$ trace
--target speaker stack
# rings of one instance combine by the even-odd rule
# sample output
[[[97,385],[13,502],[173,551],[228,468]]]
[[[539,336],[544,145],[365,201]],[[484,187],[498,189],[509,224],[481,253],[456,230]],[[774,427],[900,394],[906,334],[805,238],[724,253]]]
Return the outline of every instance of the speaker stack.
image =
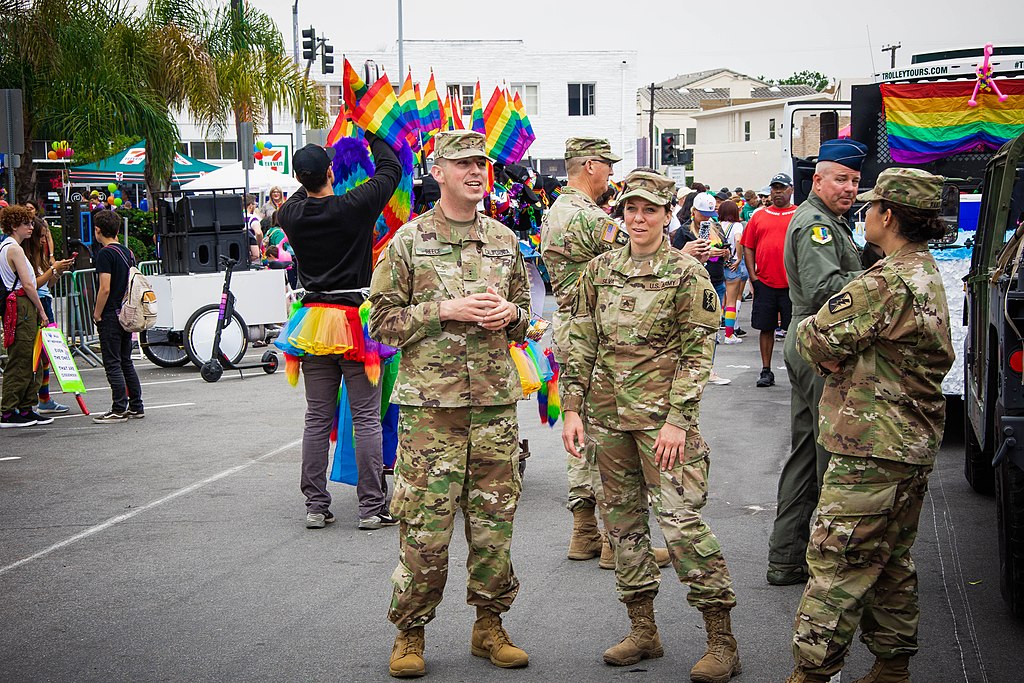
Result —
[[[174,206],[166,199],[158,203],[158,227],[162,272],[166,274],[210,273],[223,270],[219,257],[223,255],[235,260],[234,270],[249,270],[249,239],[245,224],[243,196],[236,194],[217,194],[181,197]]]

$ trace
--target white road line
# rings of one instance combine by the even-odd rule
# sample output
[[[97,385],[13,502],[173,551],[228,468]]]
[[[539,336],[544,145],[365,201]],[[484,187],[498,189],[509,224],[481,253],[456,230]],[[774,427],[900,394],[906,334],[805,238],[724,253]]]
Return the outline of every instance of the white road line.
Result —
[[[254,459],[228,469],[180,489],[164,497],[134,509],[124,514],[111,518],[40,551],[0,568],[0,575],[46,556],[58,550],[103,531],[115,525],[131,519],[137,515],[195,491],[209,484],[244,470],[269,458],[292,448],[301,443],[301,438],[288,443]]]
[[[155,410],[165,408],[171,408],[189,406],[195,405],[194,401],[184,403],[168,404],[151,406],[149,405],[145,406],[145,411]],[[55,415],[54,419],[76,418],[85,417],[90,417],[91,415],[88,416],[80,413],[73,414]]]
[[[146,382],[142,382],[139,386],[150,386],[157,385],[200,381],[202,377],[192,377],[183,379],[167,380]],[[100,391],[109,390],[109,385],[103,385],[105,386],[91,387],[87,387],[86,391]]]
[[[8,461],[21,459],[21,457],[19,456],[9,456],[7,457],[0,457],[0,461]]]

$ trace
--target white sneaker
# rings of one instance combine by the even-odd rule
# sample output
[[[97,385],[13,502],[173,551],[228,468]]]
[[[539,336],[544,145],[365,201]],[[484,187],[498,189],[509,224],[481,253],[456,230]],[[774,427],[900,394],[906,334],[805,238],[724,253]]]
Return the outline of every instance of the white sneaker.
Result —
[[[726,378],[719,376],[715,373],[712,373],[708,381],[712,384],[719,385],[727,385],[731,383],[731,379]]]
[[[726,337],[723,342],[725,344],[730,345],[743,343],[743,339],[735,335],[730,337]]]

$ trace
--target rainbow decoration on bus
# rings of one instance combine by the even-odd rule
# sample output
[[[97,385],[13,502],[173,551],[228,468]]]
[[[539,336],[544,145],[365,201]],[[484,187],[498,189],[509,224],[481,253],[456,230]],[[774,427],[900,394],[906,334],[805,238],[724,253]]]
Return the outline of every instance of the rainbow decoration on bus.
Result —
[[[1004,102],[992,90],[982,90],[977,97],[977,106],[968,106],[975,84],[971,81],[907,84],[881,84],[881,90],[891,159],[898,164],[923,164],[958,154],[984,150],[997,150],[1008,141],[1024,133],[1024,80],[999,80],[999,88],[1006,97]]]

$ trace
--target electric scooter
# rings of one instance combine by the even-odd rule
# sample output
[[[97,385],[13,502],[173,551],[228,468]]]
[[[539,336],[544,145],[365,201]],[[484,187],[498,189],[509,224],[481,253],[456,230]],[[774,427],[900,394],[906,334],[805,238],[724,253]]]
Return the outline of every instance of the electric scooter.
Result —
[[[274,374],[280,365],[276,352],[268,350],[263,355],[258,363],[242,364],[237,363],[244,351],[233,362],[221,349],[221,336],[224,329],[234,321],[239,325],[244,335],[247,330],[245,323],[234,309],[235,298],[230,289],[233,267],[238,261],[225,256],[220,256],[220,261],[225,267],[225,276],[220,305],[211,304],[196,312],[193,317],[199,315],[205,309],[217,309],[217,322],[214,335],[211,358],[203,363],[200,369],[201,378],[210,383],[218,381],[225,370],[238,370],[240,377],[243,378],[242,369],[262,368],[267,374]]]

